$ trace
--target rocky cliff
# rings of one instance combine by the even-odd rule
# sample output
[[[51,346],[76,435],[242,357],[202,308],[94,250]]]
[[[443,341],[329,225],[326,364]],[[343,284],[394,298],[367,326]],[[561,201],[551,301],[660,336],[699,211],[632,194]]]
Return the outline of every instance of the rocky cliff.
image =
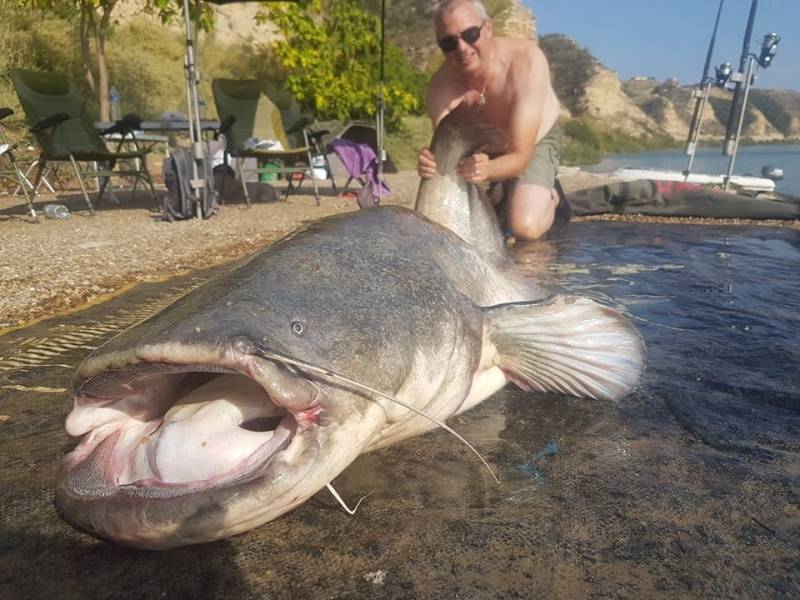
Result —
[[[672,80],[664,82],[640,78],[622,82],[614,71],[602,64],[576,41],[561,35],[546,35],[539,40],[550,62],[553,83],[562,104],[564,118],[579,117],[601,127],[635,136],[667,135],[677,140],[685,139],[694,106],[693,88]],[[434,3],[429,0],[393,0],[386,5],[386,37],[403,48],[417,67],[430,71],[441,63],[441,54],[436,46],[433,24]],[[800,92],[789,90],[764,90],[756,87],[752,91],[743,129],[745,136],[757,141],[800,139]],[[218,42],[230,44],[258,44],[271,40],[276,33],[269,23],[257,24],[255,18],[260,6],[254,3],[235,3],[215,8],[216,22],[213,35]],[[536,37],[536,18],[520,0],[484,0],[498,34],[526,38]],[[717,140],[723,136],[731,98],[731,92],[713,88],[701,129],[702,139]],[[115,13],[119,21],[141,13],[145,0],[124,0]],[[379,0],[358,0],[365,8],[379,12]],[[181,29],[179,20],[171,27]]]
[[[683,86],[673,80],[661,82],[650,79],[625,81],[621,86],[625,92],[638,107],[656,121],[665,132],[678,140],[686,137],[695,102],[693,86]],[[758,141],[780,141],[800,138],[800,92],[785,90],[765,90],[756,88],[751,90],[748,106],[743,125],[743,136]],[[708,105],[704,111],[700,138],[708,140],[717,140],[724,136],[732,95],[730,91],[712,87]]]
[[[660,82],[650,78],[638,78],[622,82],[615,72],[608,69],[576,42],[565,36],[552,35],[542,37],[540,42],[550,61],[553,82],[560,99],[569,109],[572,115],[635,136],[663,133],[677,140],[684,140],[687,134],[695,103],[693,86],[685,86],[674,80]],[[780,141],[800,138],[800,92],[788,90],[765,90],[754,88],[751,92],[743,127],[743,135],[755,141]],[[701,127],[701,139],[718,140],[724,136],[732,93],[713,86]]]

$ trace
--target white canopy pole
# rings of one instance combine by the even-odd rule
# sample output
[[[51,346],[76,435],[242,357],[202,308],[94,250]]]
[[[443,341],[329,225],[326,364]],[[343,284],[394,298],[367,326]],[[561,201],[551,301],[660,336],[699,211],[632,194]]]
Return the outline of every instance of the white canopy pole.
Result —
[[[384,182],[384,163],[386,159],[386,153],[384,144],[385,140],[384,119],[384,89],[385,85],[384,76],[385,25],[385,8],[386,0],[381,0],[380,72],[379,89],[377,99],[376,122],[378,151],[377,156],[378,190],[378,203],[382,201]]]
[[[205,181],[207,172],[205,150],[203,143],[199,106],[199,93],[198,88],[200,79],[196,61],[197,22],[192,16],[188,0],[183,1],[186,47],[184,61],[187,96],[187,112],[193,160],[193,168],[191,185],[195,207],[195,218],[203,218],[209,216],[203,214],[206,198],[209,191],[213,187],[213,182]],[[199,12],[199,7],[196,2],[195,9]]]

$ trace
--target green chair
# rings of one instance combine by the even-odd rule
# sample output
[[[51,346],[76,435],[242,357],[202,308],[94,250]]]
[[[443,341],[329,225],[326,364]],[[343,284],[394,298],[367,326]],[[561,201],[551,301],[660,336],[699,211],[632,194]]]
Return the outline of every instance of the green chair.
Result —
[[[140,179],[148,184],[153,199],[157,202],[157,196],[144,159],[151,150],[139,148],[135,138],[125,139],[119,142],[115,151],[109,150],[84,109],[79,91],[63,74],[32,71],[12,68],[9,73],[29,125],[41,149],[36,176],[33,185],[35,190],[48,162],[70,162],[74,169],[87,205],[93,215],[94,209],[88,194],[85,181],[87,177],[98,178],[98,206],[101,201],[110,177],[133,177],[135,182]],[[133,143],[132,150],[122,151],[123,143]],[[80,169],[78,163],[90,163],[84,171]]]
[[[2,125],[0,125],[0,156],[5,157],[10,161],[12,170],[0,170],[0,177],[11,179],[17,183],[24,194],[27,204],[29,213],[34,221],[39,221],[33,203],[35,192],[30,183],[20,169],[16,160],[14,153],[16,145],[9,142],[5,135]],[[0,108],[0,122],[7,117],[13,114],[13,110],[6,107]]]
[[[287,137],[290,145],[295,146],[310,145],[312,157],[316,158],[315,171],[323,167],[327,177],[331,182],[334,192],[338,191],[325,146],[324,137],[331,132],[326,128],[311,130],[307,126],[312,120],[305,114],[292,94],[268,81],[263,81],[263,92],[274,102],[281,114],[282,121],[287,127]],[[320,126],[319,122],[314,125]]]
[[[309,133],[307,126],[312,119],[301,118],[292,105],[281,111],[270,96],[265,82],[258,80],[215,79],[211,84],[220,124],[220,133],[225,134],[226,154],[236,159],[240,179],[248,205],[250,201],[244,175],[245,171],[270,174],[286,175],[288,186],[285,192],[287,196],[297,189],[306,177],[310,178],[314,188],[317,206],[320,202],[318,185],[312,171],[312,156],[316,153],[315,144],[324,132]],[[283,149],[252,146],[257,141],[278,141]],[[254,169],[246,169],[243,161],[248,158],[254,158],[258,166]],[[282,112],[288,116],[296,113],[297,119],[285,128],[286,121]]]

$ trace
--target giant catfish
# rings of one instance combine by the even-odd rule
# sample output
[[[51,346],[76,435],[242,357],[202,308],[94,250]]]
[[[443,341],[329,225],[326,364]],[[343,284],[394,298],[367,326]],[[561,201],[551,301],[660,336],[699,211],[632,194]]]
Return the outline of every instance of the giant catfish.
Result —
[[[65,421],[68,434],[82,438],[62,462],[55,495],[56,510],[72,525],[95,536],[133,547],[159,549],[205,542],[247,531],[293,509],[328,484],[362,453],[418,435],[487,398],[511,381],[527,389],[550,390],[605,400],[619,399],[637,386],[643,366],[643,343],[630,322],[615,310],[576,296],[550,296],[518,275],[503,251],[485,198],[452,174],[453,162],[480,143],[483,129],[472,129],[456,112],[438,127],[433,145],[441,173],[421,186],[418,212],[390,205],[322,219],[264,249],[94,351],[79,368],[74,379],[74,407]],[[454,193],[473,199],[460,205],[470,214],[459,216],[457,203],[438,213],[435,205],[451,200]]]

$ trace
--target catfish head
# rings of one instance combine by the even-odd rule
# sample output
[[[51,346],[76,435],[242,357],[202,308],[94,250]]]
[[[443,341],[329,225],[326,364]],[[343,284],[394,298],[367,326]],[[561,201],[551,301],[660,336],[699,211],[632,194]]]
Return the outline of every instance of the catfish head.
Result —
[[[386,209],[326,220],[259,253],[247,263],[212,280],[99,348],[80,365],[74,380],[74,405],[66,420],[67,433],[81,439],[63,461],[55,495],[56,510],[72,525],[97,537],[133,547],[160,549],[215,540],[251,529],[296,507],[322,488],[393,426],[395,439],[421,432],[422,425],[398,432],[396,427],[410,412],[364,391],[372,388],[422,408],[436,398],[442,414],[451,414],[469,391],[470,375],[480,358],[481,317],[466,297],[451,289],[446,276],[424,261],[424,232],[435,227],[411,212]],[[361,385],[352,386],[330,374],[343,373]],[[438,355],[447,348],[447,360]]]

